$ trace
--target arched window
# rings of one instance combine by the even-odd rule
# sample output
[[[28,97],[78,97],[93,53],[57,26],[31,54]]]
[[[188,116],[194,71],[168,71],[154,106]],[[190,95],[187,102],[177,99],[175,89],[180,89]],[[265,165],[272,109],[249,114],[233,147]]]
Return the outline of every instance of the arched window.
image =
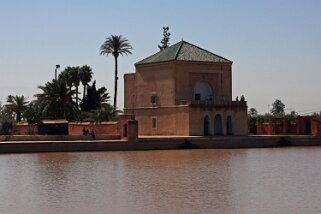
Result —
[[[226,126],[226,134],[229,135],[233,135],[233,128],[232,117],[230,116],[227,117]]]
[[[223,135],[222,119],[221,115],[219,114],[218,113],[215,117],[214,122],[214,135]]]
[[[209,116],[206,115],[204,119],[204,136],[206,136],[210,135],[210,120]]]
[[[194,100],[212,100],[214,98],[214,94],[211,86],[208,82],[204,81],[201,81],[197,83],[194,88]]]

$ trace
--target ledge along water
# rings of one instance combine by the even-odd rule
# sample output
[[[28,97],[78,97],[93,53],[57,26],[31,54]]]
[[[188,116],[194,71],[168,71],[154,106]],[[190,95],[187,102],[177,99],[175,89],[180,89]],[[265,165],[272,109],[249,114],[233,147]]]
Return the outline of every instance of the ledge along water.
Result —
[[[110,136],[105,139],[100,138],[92,139],[90,138],[86,139],[76,140],[76,137],[71,138],[58,136],[57,137],[51,136],[46,140],[46,136],[40,136],[38,141],[35,141],[36,137],[27,135],[22,137],[20,137],[14,141],[5,141],[6,136],[0,136],[0,153],[16,153],[49,152],[69,152],[92,151],[115,151],[138,150],[149,150],[186,149],[203,149],[226,148],[264,148],[271,147],[294,146],[317,146],[321,145],[321,138],[307,135],[305,136],[290,136],[286,135],[282,136],[246,136],[214,137],[180,136],[141,136],[134,142],[130,142],[126,139],[114,139]]]

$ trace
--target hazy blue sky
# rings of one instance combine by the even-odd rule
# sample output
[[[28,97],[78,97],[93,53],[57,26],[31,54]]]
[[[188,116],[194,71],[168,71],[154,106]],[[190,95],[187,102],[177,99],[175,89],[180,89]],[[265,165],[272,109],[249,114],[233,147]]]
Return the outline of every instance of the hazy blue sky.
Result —
[[[162,27],[169,25],[171,34],[171,45],[183,39],[233,61],[233,97],[244,94],[250,107],[256,107],[261,114],[268,110],[268,105],[278,98],[284,102],[287,108],[292,108],[300,113],[321,110],[321,0],[240,0],[234,1],[228,0],[168,1],[170,0],[155,1],[139,0],[135,1],[79,0],[19,0],[0,0],[0,100],[4,101],[8,94],[17,95],[24,95],[33,100],[33,94],[38,92],[37,86],[42,85],[53,78],[55,65],[60,63],[61,67],[89,64],[93,69],[98,86],[106,86],[109,92],[113,95],[113,72],[114,64],[113,57],[99,56],[99,48],[107,35],[120,34],[128,38],[134,49],[131,56],[120,57],[120,77],[125,73],[134,72],[134,63],[158,51],[157,47],[162,37]],[[119,107],[123,107],[123,78],[120,78]]]

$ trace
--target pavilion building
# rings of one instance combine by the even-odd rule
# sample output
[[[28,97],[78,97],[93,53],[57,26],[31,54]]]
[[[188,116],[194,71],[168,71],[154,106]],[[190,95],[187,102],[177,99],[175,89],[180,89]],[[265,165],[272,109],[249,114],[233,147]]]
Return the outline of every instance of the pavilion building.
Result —
[[[125,114],[133,114],[138,121],[139,129],[139,135],[176,135],[187,136],[196,135],[200,136],[229,135],[248,135],[247,114],[247,102],[243,99],[232,101],[232,61],[198,47],[185,41],[181,41],[140,61],[135,64],[136,72],[124,75],[124,110]]]

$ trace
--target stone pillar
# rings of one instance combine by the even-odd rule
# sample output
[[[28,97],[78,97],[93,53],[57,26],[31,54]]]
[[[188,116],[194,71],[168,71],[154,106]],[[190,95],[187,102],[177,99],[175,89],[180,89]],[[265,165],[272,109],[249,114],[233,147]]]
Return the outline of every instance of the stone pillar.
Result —
[[[136,120],[128,120],[127,125],[127,131],[128,143],[137,143],[138,141],[138,121]]]

